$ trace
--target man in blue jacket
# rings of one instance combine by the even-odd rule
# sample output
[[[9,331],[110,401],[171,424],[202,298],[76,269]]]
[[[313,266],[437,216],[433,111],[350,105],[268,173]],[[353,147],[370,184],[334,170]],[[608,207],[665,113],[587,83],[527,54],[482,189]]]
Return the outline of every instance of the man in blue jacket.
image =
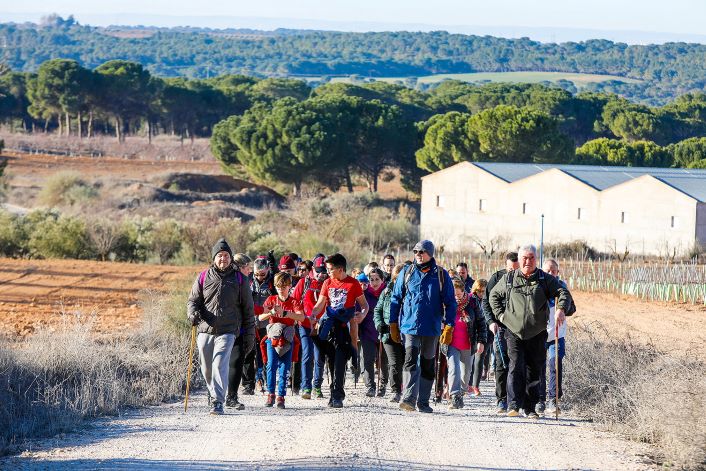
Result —
[[[434,257],[434,244],[428,240],[422,240],[416,244],[413,250],[415,261],[401,272],[397,278],[392,293],[390,305],[390,335],[394,342],[401,343],[401,334],[404,334],[405,360],[403,371],[403,382],[405,389],[400,406],[403,410],[414,411],[416,407],[421,412],[429,413],[434,411],[429,405],[430,394],[435,374],[434,368],[435,354],[438,340],[447,345],[451,343],[457,305],[454,295],[454,289],[448,272],[437,265]]]

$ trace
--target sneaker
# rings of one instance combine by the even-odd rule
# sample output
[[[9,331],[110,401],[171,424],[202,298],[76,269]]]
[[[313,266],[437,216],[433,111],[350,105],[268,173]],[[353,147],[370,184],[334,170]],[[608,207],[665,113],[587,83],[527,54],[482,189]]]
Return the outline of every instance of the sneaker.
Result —
[[[321,388],[314,388],[313,392],[315,397],[318,399],[323,399],[324,397]]]
[[[268,394],[267,397],[266,404],[265,402],[265,407],[273,407],[273,406],[275,402],[275,394]]]
[[[506,413],[507,417],[519,417],[520,415],[519,410],[515,409],[511,409]]]
[[[530,411],[532,412],[526,413],[526,417],[533,420],[537,420],[540,418],[538,414],[534,411]]]
[[[342,400],[334,399],[331,402],[330,407],[335,408],[342,408],[343,406],[343,402]]]
[[[243,395],[249,395],[251,396],[255,394],[255,390],[254,387],[246,387],[248,388],[244,388],[242,392]]]
[[[377,394],[376,393],[374,386],[373,388],[368,388],[365,395],[367,396],[365,397],[373,397]]]
[[[481,396],[481,393],[478,387],[473,387],[472,390],[471,395],[477,397]]]
[[[431,413],[433,412],[433,408],[432,408],[427,404],[418,404],[417,407],[418,411],[424,413]]]
[[[301,395],[302,400],[303,399],[311,399],[312,395],[311,394],[311,390],[307,389],[304,389]]]
[[[540,415],[543,415],[545,412],[546,406],[545,408],[545,404],[546,403],[539,401],[535,407],[535,412]]]
[[[223,409],[223,405],[222,403],[218,401],[214,401],[210,411],[210,415],[223,415],[224,413]]]
[[[276,407],[279,409],[285,409],[285,398],[282,396],[277,396],[276,399]]]
[[[386,393],[386,389],[387,388],[383,387],[377,392],[377,397],[384,397]]]
[[[394,403],[399,403],[401,399],[401,393],[394,393],[389,402]]]
[[[237,410],[244,410],[244,406],[241,402],[240,404],[237,397],[227,397],[226,400],[226,407],[233,408]]]
[[[416,409],[415,405],[410,403],[403,400],[399,402],[399,408],[406,411],[411,412],[415,411]]]
[[[560,408],[557,406],[555,400],[551,399],[550,399],[547,404],[545,411],[545,415],[554,415],[558,412],[561,412]]]
[[[496,409],[496,414],[501,415],[507,414],[507,412],[508,412],[506,403],[503,401],[502,401],[498,403]]]

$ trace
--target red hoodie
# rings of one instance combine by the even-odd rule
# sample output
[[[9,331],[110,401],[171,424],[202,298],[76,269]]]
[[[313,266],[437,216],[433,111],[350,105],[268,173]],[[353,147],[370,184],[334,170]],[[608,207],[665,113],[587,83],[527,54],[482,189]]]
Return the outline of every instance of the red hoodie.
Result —
[[[311,316],[314,307],[319,298],[320,290],[322,284],[310,273],[307,277],[301,278],[296,285],[292,293],[292,297],[303,303],[304,312],[306,316]],[[311,328],[311,323],[308,318],[299,323],[306,328]],[[307,278],[310,282],[305,294],[304,292],[305,286],[307,283]],[[325,311],[322,310],[321,314],[317,318],[321,317]]]

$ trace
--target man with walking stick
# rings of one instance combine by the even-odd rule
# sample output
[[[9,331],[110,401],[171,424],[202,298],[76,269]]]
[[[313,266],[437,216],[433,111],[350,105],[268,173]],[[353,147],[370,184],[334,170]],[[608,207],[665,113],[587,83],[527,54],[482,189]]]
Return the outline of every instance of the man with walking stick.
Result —
[[[209,397],[213,399],[210,411],[211,415],[222,415],[228,381],[229,359],[237,335],[243,335],[245,345],[254,349],[255,321],[253,300],[248,278],[241,273],[233,262],[232,252],[225,239],[220,239],[212,248],[212,262],[209,268],[199,274],[193,284],[187,303],[187,316],[192,325],[197,327],[198,335],[197,340],[201,371],[207,385]]]
[[[493,320],[489,327],[495,334],[498,330],[498,321],[507,327],[504,335],[509,359],[508,378],[508,417],[518,417],[522,408],[527,417],[534,419],[538,418],[535,408],[539,400],[540,372],[545,366],[545,347],[550,310],[549,305],[551,299],[558,298],[555,320],[559,326],[564,323],[565,313],[571,306],[572,300],[568,289],[562,286],[557,278],[537,268],[537,251],[533,245],[526,245],[519,250],[520,269],[505,273],[489,294]]]

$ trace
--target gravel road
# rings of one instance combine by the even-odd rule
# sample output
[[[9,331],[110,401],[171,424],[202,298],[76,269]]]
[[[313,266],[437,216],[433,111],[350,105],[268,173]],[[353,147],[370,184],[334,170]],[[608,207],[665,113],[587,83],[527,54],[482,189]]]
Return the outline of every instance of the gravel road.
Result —
[[[183,413],[183,404],[175,403],[128,412],[120,417],[96,420],[80,431],[46,440],[20,455],[0,460],[0,469],[170,469],[306,470],[332,468],[358,470],[488,469],[492,470],[549,469],[643,470],[650,468],[646,448],[597,429],[592,423],[573,418],[529,420],[494,415],[493,383],[482,382],[482,397],[468,399],[463,410],[448,410],[446,406],[436,405],[434,414],[406,413],[384,399],[364,397],[360,383],[357,390],[347,383],[348,393],[344,409],[328,409],[325,400],[305,400],[287,397],[287,410],[263,408],[264,399],[261,395],[241,397],[247,408],[243,411],[226,410],[226,416],[208,416],[204,392],[191,397],[188,414]]]

